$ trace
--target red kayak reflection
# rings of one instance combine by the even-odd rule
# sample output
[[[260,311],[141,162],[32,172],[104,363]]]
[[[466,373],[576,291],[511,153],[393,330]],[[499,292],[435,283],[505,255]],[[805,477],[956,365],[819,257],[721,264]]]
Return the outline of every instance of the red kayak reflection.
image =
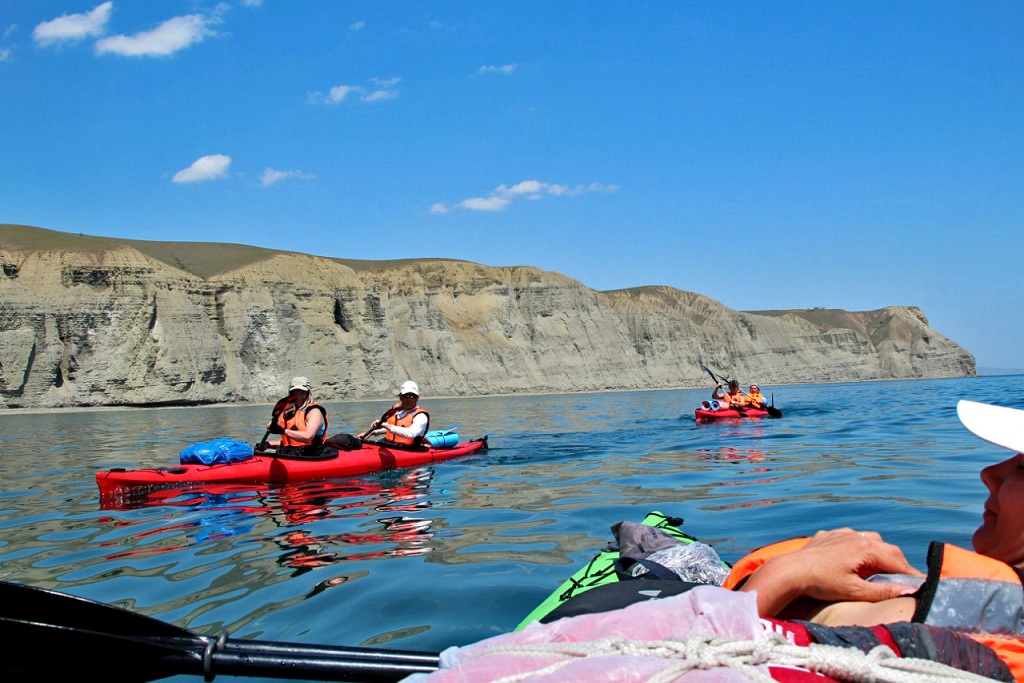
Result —
[[[170,507],[167,525],[153,528],[153,517],[134,517],[123,519],[113,516],[100,520],[121,528],[145,524],[146,530],[106,545],[137,545],[135,549],[107,556],[112,559],[160,554],[251,531],[260,519],[270,519],[281,532],[263,538],[287,551],[277,561],[299,573],[337,562],[383,556],[421,555],[433,549],[423,543],[432,537],[431,520],[402,516],[392,516],[370,521],[382,527],[365,532],[315,533],[315,527],[332,518],[370,517],[373,512],[422,512],[432,507],[427,497],[433,473],[431,468],[419,468],[403,473],[400,477],[362,478],[277,484],[218,484],[146,491],[130,498],[119,499],[116,507],[102,508],[122,510]],[[181,522],[181,508],[204,513],[197,519]],[[357,552],[353,546],[386,546]],[[160,538],[158,542],[135,543],[152,537]]]
[[[298,575],[315,568],[338,562],[388,556],[422,555],[430,552],[432,547],[424,545],[424,541],[434,537],[430,529],[432,520],[402,517],[395,517],[377,520],[383,527],[381,533],[371,534],[340,534],[317,537],[301,530],[293,531],[275,539],[276,543],[288,551],[278,559],[278,564],[296,569],[293,575]],[[326,550],[330,545],[349,544],[384,544],[403,543],[400,547],[364,552],[343,552]]]

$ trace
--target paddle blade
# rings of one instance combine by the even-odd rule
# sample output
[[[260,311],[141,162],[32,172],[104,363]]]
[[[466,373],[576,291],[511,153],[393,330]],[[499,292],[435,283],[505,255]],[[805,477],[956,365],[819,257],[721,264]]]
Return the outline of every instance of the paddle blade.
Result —
[[[202,646],[196,652],[172,639],[150,641],[113,634],[78,629],[72,630],[41,623],[0,618],[0,638],[4,644],[5,654],[0,665],[6,680],[80,680],[84,672],[100,676],[107,683],[137,683],[157,680],[184,673],[202,675]]]
[[[7,653],[0,661],[0,671],[55,680],[61,677],[76,681],[85,672],[102,672],[104,681],[129,682],[156,680],[180,673],[202,673],[202,656],[205,642],[188,631],[148,617],[115,607],[38,588],[0,581],[0,639]],[[52,655],[39,657],[37,653],[41,646]]]
[[[718,383],[718,380],[714,373],[707,366],[703,365],[701,367],[709,374],[713,382]]]
[[[298,644],[208,637],[120,608],[24,585],[0,581],[0,640],[4,645],[4,657],[0,658],[0,672],[41,680],[79,680],[83,673],[101,674],[105,683],[138,683],[184,674],[212,679],[217,675],[376,683],[398,681],[413,673],[434,671],[440,661],[436,653]],[[41,647],[52,656],[38,656]]]
[[[106,634],[139,637],[196,638],[191,632],[168,623],[117,607],[36,587],[2,581],[0,585],[0,617],[9,620],[40,623],[62,629],[102,632]]]

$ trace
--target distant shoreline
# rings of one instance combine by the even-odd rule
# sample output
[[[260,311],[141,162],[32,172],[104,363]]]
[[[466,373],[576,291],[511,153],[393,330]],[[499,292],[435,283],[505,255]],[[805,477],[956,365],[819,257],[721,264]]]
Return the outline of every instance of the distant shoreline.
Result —
[[[39,414],[51,414],[77,412],[109,412],[121,410],[135,411],[144,410],[164,410],[206,408],[272,407],[276,402],[264,402],[234,403],[205,403],[162,405],[76,406],[17,408],[0,407],[0,420],[4,415]],[[610,389],[598,391],[564,392],[547,392],[497,393],[472,396],[446,395],[427,396],[422,399],[425,403],[432,399],[441,400],[470,400],[483,398],[544,396],[559,395],[620,393],[658,391],[689,391],[706,389],[710,391],[711,387],[697,386],[695,387],[676,387],[641,389]],[[388,396],[325,400],[324,404],[345,404],[386,402],[394,398]],[[978,370],[977,377],[1024,375],[1024,370],[984,368]],[[888,379],[864,380],[864,382],[923,381],[954,378],[920,378],[916,379]],[[769,388],[795,386],[783,383],[764,385]],[[850,382],[840,382],[837,384],[845,384]],[[797,383],[801,385],[809,383]]]

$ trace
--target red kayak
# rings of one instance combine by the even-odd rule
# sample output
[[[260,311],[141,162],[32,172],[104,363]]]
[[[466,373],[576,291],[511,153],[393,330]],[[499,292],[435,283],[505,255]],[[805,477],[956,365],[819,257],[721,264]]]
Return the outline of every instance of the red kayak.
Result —
[[[251,458],[240,462],[213,465],[187,464],[165,467],[134,469],[116,468],[96,473],[96,480],[102,498],[114,495],[121,490],[143,487],[158,488],[187,484],[260,483],[290,482],[353,476],[398,468],[410,468],[446,460],[488,449],[487,435],[449,448],[431,448],[420,450],[409,450],[386,447],[372,442],[364,442],[360,450],[340,451],[337,457],[319,460],[284,458],[258,454]]]
[[[761,418],[770,416],[769,410],[765,410],[749,408],[741,412],[733,409],[721,408],[717,410],[713,410],[698,408],[694,410],[697,422],[725,419]]]

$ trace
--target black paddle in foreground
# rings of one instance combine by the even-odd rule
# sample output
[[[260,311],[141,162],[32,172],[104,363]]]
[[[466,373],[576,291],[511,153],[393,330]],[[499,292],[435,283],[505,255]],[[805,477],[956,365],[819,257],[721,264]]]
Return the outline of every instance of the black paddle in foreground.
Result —
[[[107,683],[152,681],[176,675],[195,675],[211,682],[216,675],[375,683],[398,681],[413,673],[435,671],[440,661],[437,653],[300,644],[228,638],[226,633],[218,637],[203,636],[165,622],[105,604],[21,584],[0,581],[0,641],[4,646],[4,655],[0,660],[0,671],[20,676],[46,680],[77,680],[90,673],[98,675]]]
[[[714,372],[706,365],[700,366],[708,373],[716,384],[720,381],[724,384],[729,385],[730,380]],[[772,404],[764,407],[770,417],[775,418],[782,418],[782,411],[774,407],[774,398],[772,394]]]

